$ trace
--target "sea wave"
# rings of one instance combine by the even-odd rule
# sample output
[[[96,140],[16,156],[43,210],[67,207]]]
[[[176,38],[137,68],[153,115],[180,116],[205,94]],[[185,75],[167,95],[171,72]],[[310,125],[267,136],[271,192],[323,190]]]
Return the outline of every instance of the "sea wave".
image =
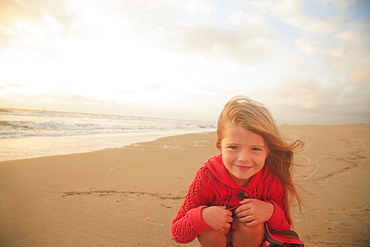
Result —
[[[43,137],[48,136],[52,137],[63,136],[87,135],[106,134],[112,134],[158,131],[187,130],[197,130],[201,129],[208,130],[215,129],[214,125],[210,123],[184,120],[149,118],[133,117],[110,115],[77,113],[22,110],[9,110],[0,112],[1,121],[0,122],[0,138],[10,138],[33,137],[38,136]]]

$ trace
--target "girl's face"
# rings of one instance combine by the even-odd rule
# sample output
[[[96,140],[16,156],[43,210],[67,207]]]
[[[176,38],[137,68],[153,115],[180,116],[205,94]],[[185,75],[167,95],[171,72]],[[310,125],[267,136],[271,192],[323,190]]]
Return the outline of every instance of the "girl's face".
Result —
[[[225,166],[236,184],[242,187],[247,185],[251,177],[260,171],[263,167],[268,154],[268,151],[262,136],[246,129],[238,125],[231,125],[230,127],[225,129],[224,137],[221,142],[221,144],[218,148],[222,155],[222,159]]]

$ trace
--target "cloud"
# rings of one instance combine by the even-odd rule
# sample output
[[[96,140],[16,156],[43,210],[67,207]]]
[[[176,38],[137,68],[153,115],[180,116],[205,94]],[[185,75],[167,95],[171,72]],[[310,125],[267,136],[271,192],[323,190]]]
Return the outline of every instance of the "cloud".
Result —
[[[172,37],[177,40],[178,48],[179,50],[196,53],[209,54],[221,58],[226,58],[238,60],[243,60],[257,58],[263,50],[263,47],[261,50],[262,41],[261,45],[257,45],[255,40],[250,40],[242,34],[231,30],[222,30],[209,27],[182,27],[177,29],[177,33]]]
[[[65,105],[69,108],[72,106],[80,105],[81,106],[86,105],[84,106],[91,105],[106,105],[112,103],[107,100],[89,96],[79,94],[75,94],[68,92],[40,93],[39,94],[35,93],[34,94],[18,92],[19,93],[4,94],[0,99],[4,101],[11,100],[14,98],[22,99],[21,100],[24,106],[30,106],[35,107],[35,105],[41,106],[56,107],[60,109]]]
[[[150,91],[154,91],[159,89],[163,87],[163,85],[159,84],[148,84],[144,86],[146,87],[145,88]]]
[[[8,1],[6,9],[12,9],[15,15],[6,15],[3,19],[0,35],[6,37],[0,45],[7,47],[19,48],[36,51],[43,56],[56,56],[61,54],[65,49],[60,49],[62,44],[68,49],[68,43],[76,39],[91,39],[100,40],[106,43],[110,40],[121,40],[124,45],[129,39],[138,46],[149,47],[154,47],[172,52],[189,52],[240,61],[245,60],[249,61],[267,55],[271,51],[269,43],[271,38],[267,25],[257,16],[250,14],[234,13],[227,22],[235,27],[232,30],[208,25],[212,14],[217,10],[214,3],[210,0],[177,2],[167,1],[134,1],[128,0],[124,1],[103,3],[98,1],[90,1],[88,5],[81,1],[53,1],[40,1],[24,2]],[[195,20],[194,25],[188,24]]]
[[[316,54],[321,52],[325,52],[324,50],[325,48],[323,44],[317,41],[311,39],[305,38],[298,38],[294,43],[296,44],[297,48],[306,53],[314,53]]]
[[[345,11],[348,7],[350,5],[355,3],[357,1],[355,0],[315,0],[315,1],[320,3],[325,7],[330,4],[334,5],[337,9],[341,11]]]
[[[348,123],[356,123],[370,120],[370,97],[368,87],[368,82],[361,82],[352,83],[348,81],[339,82],[329,85],[325,85],[312,78],[307,80],[297,78],[282,82],[272,88],[272,92],[266,97],[266,104],[270,106],[281,115],[283,119],[289,119],[290,122],[315,123],[319,118],[321,123],[336,123],[331,120],[339,116],[342,122],[346,118]]]
[[[370,58],[368,57],[365,61],[359,64],[353,68],[352,69],[349,74],[348,77],[348,82],[352,84],[357,84],[357,83],[365,85],[369,85],[370,83],[370,69],[369,71],[370,65]],[[370,90],[366,90],[363,92],[367,92]],[[370,100],[370,96],[369,94],[369,98]]]
[[[66,10],[66,7],[62,1],[44,1],[36,0],[31,2],[27,1],[0,1],[0,7],[1,11],[0,24],[6,32],[16,34],[27,31],[36,34],[45,33],[40,27],[46,28],[47,33],[48,31],[55,29],[56,26],[60,27],[68,24],[71,17]]]
[[[5,89],[19,88],[20,86],[20,85],[16,83],[6,82],[0,82],[0,89],[6,90]]]
[[[274,1],[269,3],[268,7],[271,14],[283,22],[289,25],[296,27],[304,33],[311,34],[316,34],[325,35],[330,34],[335,32],[339,29],[340,25],[343,21],[343,18],[340,16],[334,16],[318,17],[311,14],[307,12],[303,11],[303,6],[306,1],[300,0],[293,1],[286,0],[278,2]]]
[[[23,102],[39,101],[52,103],[61,108],[64,100],[69,107],[80,101],[97,109],[97,104],[101,104],[101,110],[125,109],[125,111],[144,115],[157,113],[197,118],[217,116],[224,103],[236,94],[245,94],[270,106],[284,116],[296,120],[319,121],[335,116],[353,115],[355,120],[368,113],[370,95],[366,87],[370,79],[369,23],[366,18],[355,17],[352,7],[360,4],[348,0],[286,1],[275,1],[271,0],[238,2],[203,0],[175,1],[169,0],[123,0],[117,1],[81,0],[51,1],[42,0],[26,1],[9,1],[0,1],[0,53],[1,81],[16,83],[19,87],[9,83],[1,84],[2,94],[11,103],[12,99],[25,97]],[[313,117],[303,119],[302,115]]]
[[[235,13],[230,16],[228,23],[233,25],[234,28],[228,28],[230,29],[208,26],[176,26],[168,38],[168,40],[173,42],[174,46],[178,51],[196,53],[206,55],[220,59],[224,59],[233,60],[239,62],[251,62],[267,56],[272,52],[272,48],[271,43],[273,38],[269,29],[262,20],[254,19],[249,15],[245,15],[241,13]]]

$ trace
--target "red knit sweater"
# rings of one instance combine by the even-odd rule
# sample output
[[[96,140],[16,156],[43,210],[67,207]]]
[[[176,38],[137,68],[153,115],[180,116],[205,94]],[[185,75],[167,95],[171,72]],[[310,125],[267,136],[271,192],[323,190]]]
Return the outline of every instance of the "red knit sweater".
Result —
[[[247,186],[241,187],[235,184],[223,163],[221,155],[216,155],[205,162],[203,167],[198,170],[195,177],[190,185],[185,198],[177,214],[173,220],[171,230],[173,239],[179,243],[187,243],[192,241],[201,233],[211,229],[204,221],[202,217],[202,211],[205,207],[214,206],[225,206],[229,209],[236,208],[239,204],[240,200],[237,195],[239,191],[246,191],[248,198],[252,198],[270,202],[274,205],[274,212],[271,218],[267,222],[267,227],[271,230],[283,231],[290,230],[290,223],[286,216],[284,209],[284,195],[285,197],[284,187],[280,179],[265,166],[260,172],[252,176]]]

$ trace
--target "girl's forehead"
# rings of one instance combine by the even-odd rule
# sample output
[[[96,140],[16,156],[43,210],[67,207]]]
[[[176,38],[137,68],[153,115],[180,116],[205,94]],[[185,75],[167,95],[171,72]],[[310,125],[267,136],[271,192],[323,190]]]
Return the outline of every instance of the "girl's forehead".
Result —
[[[241,126],[237,125],[232,125],[234,126],[230,126],[224,130],[224,139],[230,139],[245,140],[251,140],[255,141],[264,142],[264,138],[260,135]]]

